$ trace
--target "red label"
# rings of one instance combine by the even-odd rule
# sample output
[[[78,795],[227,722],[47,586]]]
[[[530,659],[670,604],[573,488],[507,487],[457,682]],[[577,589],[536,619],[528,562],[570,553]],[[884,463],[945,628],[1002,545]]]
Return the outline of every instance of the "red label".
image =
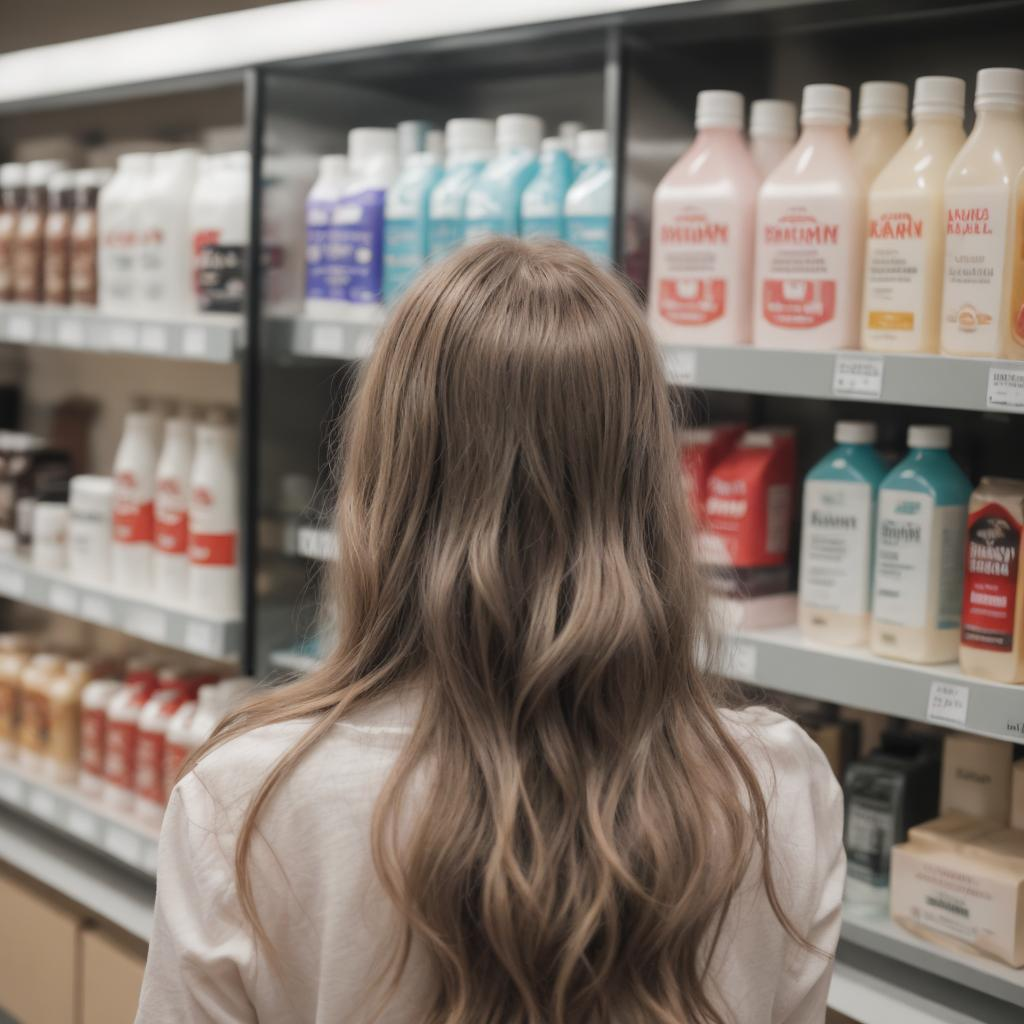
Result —
[[[911,213],[903,212],[886,212],[878,218],[869,219],[869,239],[896,240],[922,239],[923,235],[923,221],[912,217]]]
[[[971,208],[959,208],[953,207],[948,210],[947,217],[947,236],[982,235],[992,235],[990,216],[990,211],[988,207]]]
[[[163,774],[163,801],[166,802],[170,797],[170,793],[181,769],[192,752],[189,747],[179,744],[165,742],[164,747]]]
[[[163,803],[164,736],[160,733],[139,731],[137,740],[134,789],[142,798],[158,803]]]
[[[108,722],[105,736],[106,742],[104,764],[104,776],[111,783],[125,789],[132,790],[135,774],[137,728],[135,723],[117,722]]]
[[[236,533],[220,534],[204,534],[192,533],[189,537],[189,559],[191,563],[196,564],[214,566],[234,566],[236,562],[236,547],[237,537]]]
[[[969,516],[965,566],[961,634],[962,643],[967,646],[993,651],[1010,652],[1013,647],[1016,598],[1022,527],[1003,506],[991,501]]]
[[[141,504],[120,500],[115,505],[113,521],[113,534],[115,541],[126,543],[152,543],[154,536],[154,506],[152,501]]]
[[[84,709],[81,713],[80,746],[80,758],[82,770],[95,775],[104,775],[104,756],[106,724],[106,715],[104,709]]]
[[[155,517],[155,544],[160,551],[171,554],[186,554],[188,547],[188,518],[186,513],[161,511]]]
[[[726,283],[724,279],[685,278],[681,279],[662,279],[658,286],[658,307],[660,315],[668,322],[687,325],[707,324],[723,316],[725,311]]]
[[[836,283],[832,280],[811,280],[769,279],[764,281],[763,298],[763,312],[766,320],[774,325],[787,328],[812,328],[831,321],[835,315],[836,299]]]

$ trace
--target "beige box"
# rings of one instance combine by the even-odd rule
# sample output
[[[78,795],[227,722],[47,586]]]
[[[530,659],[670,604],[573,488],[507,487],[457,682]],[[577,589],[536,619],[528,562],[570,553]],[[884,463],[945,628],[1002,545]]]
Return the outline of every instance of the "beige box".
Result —
[[[81,923],[79,917],[58,900],[50,899],[37,887],[13,875],[0,872],[0,1007],[21,1024],[60,1024],[77,1020],[77,946]]]
[[[1016,967],[1024,967],[1024,834],[962,815],[952,815],[910,830],[908,841],[892,848],[890,913],[894,921],[925,938],[962,952],[978,952]]]
[[[123,939],[99,928],[91,928],[83,931],[81,941],[82,961],[82,990],[80,1024],[133,1024],[137,1010],[145,964],[145,948],[143,944]]]
[[[1013,766],[1011,788],[1011,810],[1010,823],[1012,828],[1024,831],[1024,759],[1018,759]]]
[[[993,821],[1005,826],[1009,823],[1010,797],[1010,780],[1014,749],[1012,743],[968,735],[946,735],[943,745],[943,760],[940,805],[941,815],[958,812]]]

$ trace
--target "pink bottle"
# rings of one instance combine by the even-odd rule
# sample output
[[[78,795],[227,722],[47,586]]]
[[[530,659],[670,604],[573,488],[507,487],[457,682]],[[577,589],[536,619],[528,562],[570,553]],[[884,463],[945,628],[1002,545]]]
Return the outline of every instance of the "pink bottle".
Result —
[[[804,87],[801,114],[801,136],[793,150],[765,180],[758,197],[754,343],[759,346],[796,349],[840,349],[858,346],[865,227],[865,186],[851,153],[848,135],[850,120],[850,91],[841,85],[815,84]]]
[[[659,184],[654,198],[649,306],[649,321],[656,338],[663,344],[732,345],[750,343],[751,294],[755,205],[760,176],[744,139],[744,97],[738,92],[706,89],[697,95],[695,142]]]

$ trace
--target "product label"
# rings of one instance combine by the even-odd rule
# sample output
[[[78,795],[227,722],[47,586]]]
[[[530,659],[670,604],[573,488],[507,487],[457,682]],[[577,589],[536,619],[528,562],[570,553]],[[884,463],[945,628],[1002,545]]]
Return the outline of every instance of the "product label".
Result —
[[[122,471],[116,475],[116,487],[113,517],[113,536],[115,541],[123,543],[152,543],[154,535],[154,501],[139,500],[137,496],[138,482],[130,471]]]
[[[872,806],[858,800],[848,800],[845,843],[848,860],[848,873],[852,877],[875,884],[884,884],[888,881],[889,855],[894,842],[894,808],[881,808]],[[888,789],[893,788],[889,780],[875,779],[873,785],[876,790],[883,785]]]
[[[122,305],[133,300],[138,252],[138,235],[131,213],[119,210],[106,212],[104,219],[104,229],[100,245],[99,254],[104,302]]]
[[[727,480],[712,475],[708,484],[708,494],[705,505],[705,516],[709,531],[705,541],[706,549],[705,557],[716,564],[727,564],[737,568],[745,568],[776,561],[785,554],[788,544],[791,488],[785,483],[763,486],[758,479],[739,477]]]
[[[613,230],[611,217],[606,215],[590,215],[586,216],[571,216],[566,219],[566,241],[584,252],[601,267],[609,267],[613,261]]]
[[[17,215],[13,212],[0,210],[0,301],[12,301],[14,297],[14,281],[13,264],[14,238],[17,227]]]
[[[162,302],[170,273],[168,258],[170,254],[170,243],[163,228],[158,223],[144,226],[140,232],[139,259],[140,290],[143,301]]]
[[[340,300],[351,303],[366,304],[379,303],[382,299],[384,215],[386,191],[382,189],[367,189],[359,193],[345,198],[335,206],[333,221],[336,229],[338,265],[340,270]]]
[[[104,771],[106,716],[104,709],[91,708],[81,710],[80,741],[80,761],[82,770],[95,775],[102,775]]]
[[[1009,207],[1009,191],[1001,188],[957,188],[947,193],[945,209],[946,243],[944,285],[942,304],[942,346],[945,351],[997,356],[1001,354],[1001,340],[998,316],[1001,304]]]
[[[1022,529],[1021,525],[1002,505],[992,502],[969,515],[965,563],[961,640],[964,645],[987,650],[1008,652],[1012,650],[1017,611],[1016,600]]]
[[[188,530],[187,497],[176,478],[170,477],[158,481],[154,517],[154,536],[156,547],[161,551],[168,554],[185,554],[188,546]]]
[[[384,301],[390,302],[399,296],[408,286],[425,263],[425,241],[421,223],[412,218],[392,218],[386,220],[384,232]]]
[[[457,249],[464,241],[463,222],[461,218],[431,218],[428,231],[428,239],[429,257],[431,261],[439,261]]]
[[[854,615],[866,614],[870,609],[873,514],[872,490],[869,484],[820,481],[809,481],[804,489],[799,576],[799,591],[801,603],[808,607]]]
[[[306,294],[308,298],[340,301],[347,276],[341,265],[341,247],[338,228],[332,221],[337,204],[330,200],[309,200],[306,205]]]
[[[133,788],[135,772],[137,729],[133,722],[107,722],[105,735],[104,777],[113,784],[128,790]]]
[[[46,302],[57,304],[67,304],[70,298],[69,261],[70,254],[67,215],[61,214],[63,221],[52,230],[48,221],[45,246],[43,294]]]
[[[14,250],[14,296],[17,301],[28,302],[40,302],[43,297],[43,225],[44,219],[43,214],[35,210],[25,210],[21,215],[18,226],[18,232]]]
[[[153,732],[139,731],[136,744],[136,765],[134,785],[135,792],[145,799],[159,803],[163,803],[163,784],[164,738],[162,734]]]
[[[563,238],[563,227],[562,218],[555,216],[533,216],[523,218],[521,228],[521,237],[525,239],[536,238]]]
[[[938,243],[930,237],[937,226],[929,222],[930,205],[926,199],[907,198],[896,205],[880,205],[870,211],[869,215],[864,303],[864,330],[881,348],[920,349],[929,339],[923,337],[923,318],[929,272],[928,262],[930,250],[937,250]]]
[[[197,286],[200,309],[207,312],[241,312],[245,294],[245,260],[247,245],[217,243],[199,243],[196,264]]]
[[[233,533],[221,534],[203,534],[192,532],[189,537],[188,554],[191,563],[207,566],[234,566],[236,562],[237,535]]]

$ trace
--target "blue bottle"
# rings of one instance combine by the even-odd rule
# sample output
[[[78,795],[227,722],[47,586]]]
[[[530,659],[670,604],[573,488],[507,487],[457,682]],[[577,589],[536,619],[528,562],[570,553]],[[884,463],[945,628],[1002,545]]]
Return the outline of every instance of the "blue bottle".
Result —
[[[496,122],[497,153],[473,184],[467,197],[465,215],[465,242],[470,243],[494,235],[520,235],[520,210],[522,194],[539,170],[538,156],[543,128],[542,120],[531,115],[508,114],[499,117]]]
[[[573,181],[573,162],[567,146],[559,137],[549,137],[542,141],[538,173],[523,191],[521,202],[521,237],[526,238],[544,237],[565,239],[564,211],[565,197]]]
[[[602,130],[589,130],[578,133],[576,158],[581,168],[565,199],[566,241],[587,253],[599,265],[610,266],[614,259],[614,217],[615,201],[614,172],[608,153],[607,133]]]
[[[444,173],[431,192],[429,203],[428,255],[431,262],[440,260],[464,243],[466,199],[473,185],[493,155],[494,143],[494,121],[480,118],[457,118],[447,121],[445,128],[446,161]]]
[[[919,663],[936,663],[956,660],[958,654],[967,509],[971,490],[970,482],[949,454],[951,430],[944,426],[911,426],[908,433],[909,454],[884,478],[879,494],[871,633],[871,648],[876,654]]]
[[[799,573],[799,625],[804,635],[815,642],[845,646],[866,644],[869,634],[875,525],[878,490],[887,469],[874,447],[878,432],[874,422],[838,421],[833,434],[837,447],[811,469],[804,482]]]

